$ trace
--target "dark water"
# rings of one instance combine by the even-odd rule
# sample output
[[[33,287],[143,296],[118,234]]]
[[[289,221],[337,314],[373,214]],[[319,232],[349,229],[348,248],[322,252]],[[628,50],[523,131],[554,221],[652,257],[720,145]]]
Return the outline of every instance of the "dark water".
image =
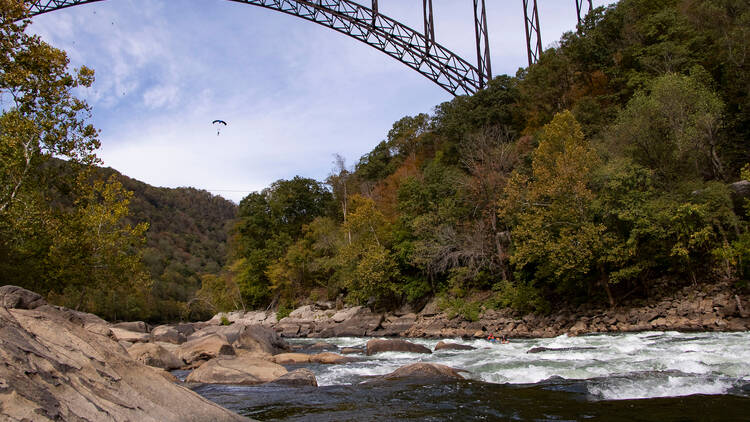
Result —
[[[750,421],[750,398],[740,390],[737,394],[715,395],[696,395],[680,397],[631,400],[598,400],[588,397],[586,382],[558,381],[525,386],[492,384],[472,381],[422,385],[398,382],[358,385],[330,386],[314,388],[246,387],[206,385],[194,389],[201,395],[240,414],[262,421],[495,421],[746,421]]]

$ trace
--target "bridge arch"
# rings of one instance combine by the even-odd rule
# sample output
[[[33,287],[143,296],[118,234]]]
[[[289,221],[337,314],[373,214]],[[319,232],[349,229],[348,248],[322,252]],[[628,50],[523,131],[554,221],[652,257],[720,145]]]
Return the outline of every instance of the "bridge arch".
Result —
[[[298,17],[324,26],[349,36],[371,46],[410,67],[455,96],[474,94],[484,87],[490,79],[488,47],[486,43],[486,17],[484,21],[485,52],[483,57],[480,51],[480,34],[477,32],[477,46],[481,67],[488,70],[481,71],[475,66],[434,41],[434,35],[425,35],[377,11],[377,1],[373,0],[373,7],[369,8],[350,0],[227,0],[233,2],[262,7]],[[69,7],[96,2],[104,0],[29,0],[29,15],[33,16]],[[425,11],[430,1],[430,21],[431,19],[431,0],[425,0]],[[478,1],[474,0],[476,17]],[[476,26],[481,24],[481,19],[477,18]],[[485,7],[482,1],[482,12]]]

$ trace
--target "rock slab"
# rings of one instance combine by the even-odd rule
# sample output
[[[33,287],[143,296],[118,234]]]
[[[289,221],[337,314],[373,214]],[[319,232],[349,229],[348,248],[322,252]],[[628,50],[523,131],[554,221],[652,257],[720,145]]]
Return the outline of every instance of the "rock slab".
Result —
[[[85,328],[96,318],[88,318],[77,312],[44,304],[37,299],[30,302],[23,300],[3,301],[13,306],[0,306],[0,416],[1,421],[137,421],[141,422],[174,421],[247,421],[247,419],[222,408],[191,391],[169,381],[155,369],[134,361],[117,342],[101,331],[97,324],[90,325],[92,330]],[[23,297],[33,297],[23,292]]]

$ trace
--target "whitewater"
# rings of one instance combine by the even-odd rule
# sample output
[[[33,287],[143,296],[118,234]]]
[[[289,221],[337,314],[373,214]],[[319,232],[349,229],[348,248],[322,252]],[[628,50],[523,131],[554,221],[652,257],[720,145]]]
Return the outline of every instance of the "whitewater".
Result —
[[[206,398],[243,415],[265,422],[420,421],[581,421],[629,422],[634,421],[750,421],[750,332],[715,333],[641,332],[538,339],[511,339],[509,344],[492,343],[481,339],[443,339],[449,342],[473,346],[474,350],[439,350],[429,354],[390,352],[370,356],[351,354],[359,361],[338,365],[308,364],[286,366],[289,371],[301,367],[313,370],[319,387],[200,385],[190,387]],[[419,362],[439,363],[467,371],[465,381],[406,380],[375,382],[375,376],[387,374],[402,366]],[[294,338],[288,342],[302,346],[324,341],[338,346],[363,348],[370,338]],[[406,339],[433,350],[439,340]]]
[[[590,335],[575,337],[562,336],[548,339],[513,339],[507,344],[492,343],[481,339],[472,340],[450,339],[444,341],[473,346],[476,350],[439,350],[429,355],[425,354],[390,352],[364,357],[362,361],[341,365],[318,365],[310,368],[315,372],[320,386],[355,384],[367,381],[369,377],[387,374],[404,365],[419,362],[439,363],[468,371],[467,377],[474,380],[498,384],[533,384],[556,379],[571,380],[587,380],[588,394],[594,399],[612,400],[683,396],[695,394],[730,394],[750,384],[750,333],[708,333],[642,332],[638,333]],[[323,341],[342,347],[362,347],[368,339],[364,338],[294,339],[295,343],[310,344]],[[406,339],[434,350],[438,340]],[[528,353],[538,346],[549,349],[538,353]]]

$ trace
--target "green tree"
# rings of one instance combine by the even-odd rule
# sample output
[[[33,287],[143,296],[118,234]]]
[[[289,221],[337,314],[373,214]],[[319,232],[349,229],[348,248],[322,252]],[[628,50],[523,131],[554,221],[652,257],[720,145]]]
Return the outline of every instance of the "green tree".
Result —
[[[723,166],[718,153],[721,142],[720,132],[723,104],[719,98],[698,81],[695,76],[686,76],[675,74],[668,74],[654,80],[649,91],[641,91],[637,92],[620,115],[612,130],[611,136],[622,151],[633,158],[635,162],[655,171],[657,175],[665,184],[702,177],[719,178],[723,175]]]
[[[391,243],[391,228],[389,223],[377,209],[373,200],[354,194],[350,199],[349,209],[351,210],[347,221],[343,228],[343,232],[350,232],[352,236],[352,242],[343,244],[339,249],[336,257],[336,271],[334,275],[345,289],[353,300],[359,303],[369,303],[375,305],[387,305],[392,306],[399,295],[398,278],[399,274],[397,264],[390,249]]]
[[[505,196],[500,202],[500,217],[513,226],[512,233],[514,248],[510,259],[520,277],[521,282],[530,281],[541,287],[549,287],[561,294],[569,295],[578,291],[593,279],[600,282],[612,306],[614,301],[606,274],[600,264],[611,240],[605,235],[606,227],[596,221],[591,204],[594,198],[590,185],[593,173],[601,161],[584,137],[581,128],[571,113],[566,111],[555,116],[553,120],[543,128],[539,145],[533,156],[531,178],[515,172],[508,185]]]
[[[141,258],[142,247],[145,242],[145,234],[148,226],[145,222],[132,226],[124,222],[133,193],[124,189],[113,175],[108,181],[95,180],[90,186],[86,181],[81,181],[87,192],[76,200],[73,212],[61,217],[50,249],[48,261],[53,271],[51,276],[62,289],[67,304],[77,309],[85,309],[115,319],[140,313],[134,309],[128,309],[127,298],[137,292],[147,291],[150,286]],[[140,305],[134,301],[129,304],[135,306]]]
[[[0,96],[4,103],[0,117],[0,220],[6,216],[10,208],[25,194],[39,189],[42,168],[41,164],[52,156],[63,157],[89,164],[97,161],[93,151],[99,147],[96,130],[85,121],[90,115],[89,105],[73,96],[75,88],[92,86],[93,80],[93,70],[83,67],[71,74],[68,70],[68,59],[65,53],[43,42],[39,37],[27,34],[25,30],[30,21],[23,19],[26,15],[26,3],[19,0],[0,0]]]

